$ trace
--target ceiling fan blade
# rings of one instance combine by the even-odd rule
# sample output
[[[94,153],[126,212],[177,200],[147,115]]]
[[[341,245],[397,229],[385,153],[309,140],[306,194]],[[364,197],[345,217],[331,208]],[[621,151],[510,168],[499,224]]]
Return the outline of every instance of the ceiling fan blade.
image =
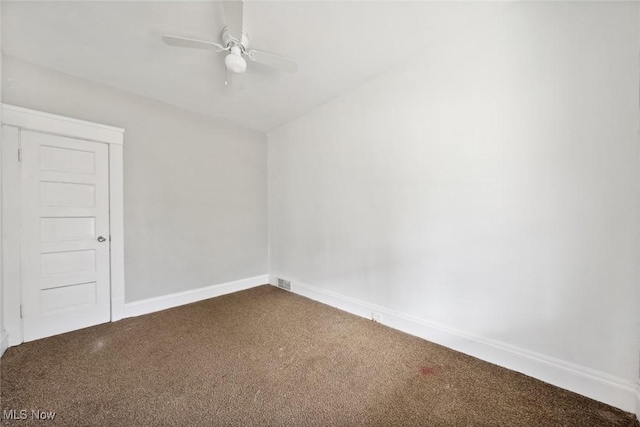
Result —
[[[242,41],[243,19],[243,4],[241,0],[227,0],[223,2],[225,13],[226,19],[226,23],[229,33],[231,37],[238,41]]]
[[[225,50],[223,46],[217,43],[213,42],[193,39],[174,36],[167,35],[163,35],[162,38],[165,44],[176,47],[181,47],[198,49],[211,50],[218,52]]]
[[[253,61],[286,71],[290,73],[295,73],[298,68],[298,63],[294,60],[276,55],[255,50],[246,51],[246,55]]]
[[[244,73],[239,74],[234,72],[230,71],[225,67],[225,86],[230,89],[236,92],[243,91],[246,87],[244,77]]]
[[[220,35],[223,31],[226,26],[224,6],[221,1],[212,1],[213,17],[214,17],[213,21],[214,25],[212,29],[212,34]]]

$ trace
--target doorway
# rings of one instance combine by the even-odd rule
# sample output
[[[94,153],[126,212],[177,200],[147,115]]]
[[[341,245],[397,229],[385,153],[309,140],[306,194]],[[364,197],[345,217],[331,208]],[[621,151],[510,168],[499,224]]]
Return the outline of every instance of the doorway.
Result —
[[[124,304],[122,176],[123,130],[111,127],[3,104],[2,146],[3,212],[4,309],[10,346],[33,340],[123,318]]]

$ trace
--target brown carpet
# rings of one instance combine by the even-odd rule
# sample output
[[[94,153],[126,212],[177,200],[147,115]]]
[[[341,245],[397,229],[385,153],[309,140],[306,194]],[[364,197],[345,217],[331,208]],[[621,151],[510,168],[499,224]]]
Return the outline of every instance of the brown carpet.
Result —
[[[264,286],[153,314],[89,328],[10,348],[1,360],[1,409],[29,409],[27,421],[4,420],[4,425],[197,426],[525,426],[638,426],[634,416],[606,405],[366,320],[270,286]],[[31,409],[57,412],[53,422],[31,421]]]

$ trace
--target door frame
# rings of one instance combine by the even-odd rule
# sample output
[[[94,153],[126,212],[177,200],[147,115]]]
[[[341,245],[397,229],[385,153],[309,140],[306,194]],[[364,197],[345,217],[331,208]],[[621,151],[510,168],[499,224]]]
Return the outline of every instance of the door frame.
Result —
[[[2,280],[4,324],[8,337],[8,346],[14,346],[23,343],[21,308],[20,248],[20,215],[21,167],[19,158],[20,152],[20,131],[27,130],[80,139],[107,144],[109,155],[109,180],[110,246],[110,274],[111,322],[124,318],[125,291],[124,260],[123,170],[124,129],[71,118],[2,103],[1,169],[2,197]]]

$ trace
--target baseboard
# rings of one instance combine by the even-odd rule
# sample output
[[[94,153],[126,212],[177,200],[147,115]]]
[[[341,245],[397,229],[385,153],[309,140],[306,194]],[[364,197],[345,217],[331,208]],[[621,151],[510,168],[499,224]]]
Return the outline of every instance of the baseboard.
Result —
[[[266,284],[268,283],[268,274],[258,276],[192,290],[167,295],[124,304],[124,317],[134,317],[175,307],[207,299],[239,291]]]
[[[112,299],[111,304],[111,321],[114,322],[122,319],[126,317],[125,305],[124,298],[115,298],[117,299]]]
[[[636,383],[558,359],[483,337],[450,328],[416,317],[396,312],[386,308],[317,288],[291,280],[291,291],[300,295],[362,317],[372,319],[372,313],[376,313],[381,323],[390,327],[478,358],[491,363],[513,370],[629,412],[636,412]],[[275,285],[277,276],[271,275],[269,283]]]
[[[0,334],[0,357],[2,357],[9,345],[9,336],[6,330],[2,330]]]

